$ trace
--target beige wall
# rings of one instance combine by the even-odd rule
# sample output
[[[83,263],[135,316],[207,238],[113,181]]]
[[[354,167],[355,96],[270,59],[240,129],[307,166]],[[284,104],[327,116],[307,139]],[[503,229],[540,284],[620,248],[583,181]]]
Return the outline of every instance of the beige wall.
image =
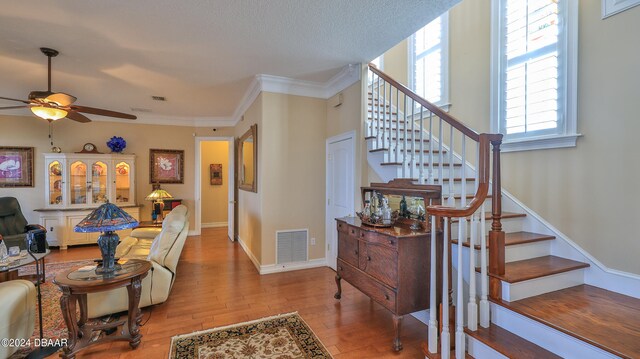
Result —
[[[238,223],[238,235],[258,262],[262,264],[262,217],[263,213],[262,204],[262,196],[265,188],[262,179],[262,174],[264,170],[262,163],[264,142],[262,138],[263,122],[263,112],[262,108],[263,94],[260,94],[247,110],[244,114],[242,120],[235,126],[235,138],[241,137],[253,124],[257,124],[258,153],[257,158],[258,163],[257,188],[257,193],[242,190],[238,190],[238,196],[237,200],[238,210],[238,218],[236,219]]]
[[[229,163],[229,145],[227,141],[206,141],[201,143],[201,184],[202,188],[201,195],[202,200],[201,209],[201,221],[203,225],[210,224],[220,224],[228,221]],[[212,185],[210,179],[210,164],[222,164],[222,185]]]
[[[275,238],[277,230],[285,230],[309,228],[309,238],[316,238],[316,246],[309,245],[309,259],[325,258],[325,222],[324,218],[325,184],[325,144],[326,100],[314,98],[271,93],[263,93],[263,124],[261,134],[258,135],[261,158],[259,164],[264,170],[259,173],[258,183],[262,182],[263,189],[262,198],[263,202],[262,223],[262,265],[275,264]]]
[[[143,199],[152,191],[152,186],[149,182],[149,148],[176,149],[185,150],[184,184],[165,184],[161,186],[176,198],[181,198],[189,208],[190,213],[194,214],[194,135],[210,135],[214,133],[211,128],[197,128],[182,126],[167,126],[104,122],[79,123],[65,119],[53,123],[54,144],[62,148],[63,152],[73,152],[80,151],[85,143],[90,142],[96,145],[100,152],[110,152],[105,143],[114,135],[121,136],[128,142],[124,153],[136,155],[136,201],[141,206],[141,220],[150,220],[151,205]],[[0,196],[14,196],[18,198],[24,213],[30,223],[38,223],[38,213],[32,210],[44,207],[44,176],[43,153],[50,152],[47,122],[31,116],[0,116],[0,146],[24,146],[35,147],[34,188],[0,188]],[[231,128],[217,128],[216,135],[231,135]],[[194,228],[193,219],[190,228]]]
[[[640,60],[640,43],[636,40],[640,29],[640,7],[633,8],[602,21],[599,1],[581,1],[579,13],[578,131],[583,135],[575,148],[503,153],[503,187],[607,266],[640,275],[640,262],[636,257],[640,250],[640,242],[637,235],[636,218],[640,217],[636,179],[640,177],[640,164],[634,150],[637,140],[632,137],[640,131],[637,108],[638,64]],[[480,132],[488,132],[490,127],[490,0],[465,0],[450,11],[450,90],[451,114]],[[390,56],[385,53],[385,67]]]

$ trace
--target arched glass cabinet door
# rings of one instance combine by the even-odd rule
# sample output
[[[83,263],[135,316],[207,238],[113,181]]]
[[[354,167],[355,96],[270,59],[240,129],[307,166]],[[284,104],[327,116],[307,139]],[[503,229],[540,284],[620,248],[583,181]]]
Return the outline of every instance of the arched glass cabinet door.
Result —
[[[47,166],[48,182],[48,196],[47,201],[49,206],[60,206],[64,205],[64,182],[63,177],[64,169],[62,164],[59,160],[55,160],[50,162]]]
[[[70,166],[70,181],[69,185],[70,195],[70,205],[83,205],[87,204],[87,200],[88,186],[89,183],[87,175],[87,164],[81,161],[74,161]]]
[[[92,203],[96,204],[100,204],[106,202],[108,198],[107,190],[108,184],[108,177],[107,179],[108,172],[107,165],[103,162],[99,161],[92,164],[91,183],[91,197]]]
[[[115,189],[116,193],[115,198],[115,202],[121,204],[126,204],[131,202],[134,200],[132,192],[132,188],[131,165],[125,161],[121,161],[116,164],[115,169]]]

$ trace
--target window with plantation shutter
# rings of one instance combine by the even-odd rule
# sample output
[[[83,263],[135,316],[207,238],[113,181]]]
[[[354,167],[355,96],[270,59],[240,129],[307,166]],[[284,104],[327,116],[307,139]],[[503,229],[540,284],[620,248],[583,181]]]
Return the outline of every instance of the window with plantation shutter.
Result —
[[[493,0],[492,116],[494,130],[504,134],[504,149],[520,150],[542,148],[575,146],[576,134],[576,111],[575,107],[576,77],[577,33],[573,33],[577,28],[577,0]]]
[[[442,106],[447,104],[448,98],[448,13],[437,18],[418,31],[409,38],[409,65],[410,77],[409,75],[410,86],[416,93],[434,104]]]

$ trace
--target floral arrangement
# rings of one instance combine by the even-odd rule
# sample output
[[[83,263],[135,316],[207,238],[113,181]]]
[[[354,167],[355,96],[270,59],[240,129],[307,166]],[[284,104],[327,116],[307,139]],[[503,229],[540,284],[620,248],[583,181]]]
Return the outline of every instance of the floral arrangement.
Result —
[[[111,152],[119,153],[123,151],[126,147],[126,142],[122,137],[114,136],[105,144],[113,151]]]

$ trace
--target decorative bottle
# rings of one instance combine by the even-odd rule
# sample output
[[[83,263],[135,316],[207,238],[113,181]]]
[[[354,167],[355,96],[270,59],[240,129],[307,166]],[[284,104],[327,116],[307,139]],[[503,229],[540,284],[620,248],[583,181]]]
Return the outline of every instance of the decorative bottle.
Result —
[[[402,217],[406,217],[407,215],[407,203],[405,197],[405,195],[403,195],[401,200],[399,204],[399,215]]]
[[[0,239],[0,265],[4,265],[8,263],[8,253],[6,245],[4,241],[5,240]]]
[[[383,198],[382,211],[382,221],[383,225],[390,225],[391,223],[391,209],[388,204],[388,200],[387,198]]]
[[[371,207],[370,202],[369,200],[365,200],[365,206],[363,210],[363,218],[364,218],[368,219],[371,215]]]

